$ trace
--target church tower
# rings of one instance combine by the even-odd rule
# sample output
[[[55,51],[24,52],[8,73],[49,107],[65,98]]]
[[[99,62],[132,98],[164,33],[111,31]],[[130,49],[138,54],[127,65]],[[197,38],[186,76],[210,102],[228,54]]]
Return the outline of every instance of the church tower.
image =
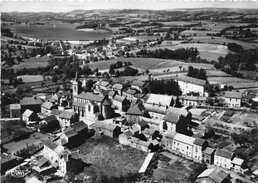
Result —
[[[78,73],[76,70],[76,73],[75,78],[72,82],[73,96],[79,95],[79,86],[78,77]]]

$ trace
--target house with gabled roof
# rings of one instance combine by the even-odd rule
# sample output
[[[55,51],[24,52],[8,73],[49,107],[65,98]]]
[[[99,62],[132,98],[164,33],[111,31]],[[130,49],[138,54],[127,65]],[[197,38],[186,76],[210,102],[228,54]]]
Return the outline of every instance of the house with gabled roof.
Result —
[[[225,91],[225,102],[227,103],[228,107],[237,108],[241,107],[242,97],[242,93],[238,92],[231,92],[227,91],[226,93]]]
[[[21,118],[21,105],[19,104],[10,104],[10,118]]]
[[[231,160],[233,159],[234,155],[234,153],[226,151],[226,150],[221,149],[217,149],[214,156],[214,165],[227,169],[230,169],[231,167]]]
[[[28,126],[30,122],[33,122],[38,121],[39,118],[38,118],[37,114],[32,111],[28,109],[22,114],[22,121],[23,119],[24,123],[25,121]]]
[[[182,94],[187,94],[192,92],[199,93],[199,96],[205,96],[205,94],[204,89],[207,84],[208,83],[204,80],[199,79],[191,77],[180,75],[181,76],[175,75],[177,76],[173,76],[170,78],[178,82],[179,85],[182,92]]]
[[[36,97],[25,97],[20,101],[21,109],[21,113],[23,113],[27,110],[25,109],[28,109],[36,113],[42,112],[41,111],[41,105],[42,105],[44,101],[40,98]]]
[[[58,116],[59,123],[61,128],[63,128],[67,127],[76,122],[79,121],[79,115],[77,113],[70,111],[61,111],[61,112]]]
[[[59,167],[61,171],[64,175],[68,172],[73,172],[77,173],[82,171],[84,167],[83,164],[79,150],[71,152],[69,151],[63,151],[59,156]]]
[[[240,158],[234,157],[232,161],[231,162],[231,169],[233,169],[235,171],[239,173],[243,173],[243,166],[244,160]]]
[[[122,111],[126,111],[128,110],[130,106],[130,102],[123,96],[117,95],[116,94],[112,100],[113,106],[114,106],[120,110]]]
[[[119,135],[119,143],[125,145],[129,145],[130,144],[129,139],[134,135],[132,131],[129,129],[127,130],[123,133]]]
[[[193,159],[194,159],[200,162],[203,160],[203,153],[202,153],[207,146],[208,148],[208,142],[205,140],[200,138],[196,138],[194,142],[193,143]]]
[[[218,183],[229,182],[226,180],[228,176],[224,171],[217,167],[218,168],[213,168],[204,170],[200,175],[199,174],[196,180],[197,183]]]
[[[45,101],[41,106],[41,113],[46,114],[46,113],[49,114],[50,113],[52,109],[56,108],[54,104],[48,101]]]
[[[99,121],[98,121],[93,124],[93,129],[94,129],[96,133],[102,134],[106,136],[113,137],[117,137],[119,136],[121,132],[121,128],[119,126],[112,123],[108,123],[104,121],[103,122]]]
[[[60,129],[60,125],[58,120],[56,116],[52,115],[51,115],[49,116],[48,116],[40,122],[40,124],[45,125],[46,129],[46,131],[54,131]]]
[[[143,103],[139,103],[135,105],[134,105],[128,109],[128,111],[126,113],[126,117],[128,122],[131,123],[140,123],[138,122],[142,121],[142,119],[145,114],[145,109],[143,105],[141,104]]]
[[[180,96],[179,99],[181,103],[182,104],[186,106],[205,106],[207,101],[207,97],[199,96],[190,96],[182,95],[184,96]]]
[[[128,100],[131,102],[132,100],[137,99],[133,96],[137,93],[138,93],[138,91],[134,89],[130,88],[127,88],[127,89],[123,91],[123,96]]]
[[[165,146],[164,147],[170,151],[174,150],[173,149],[173,141],[174,137],[176,134],[176,132],[172,131],[168,131],[170,132],[166,132],[163,136],[162,141],[161,139],[161,144]]]
[[[202,153],[203,155],[203,161],[208,164],[213,164],[214,162],[214,157],[215,149],[214,149],[210,147],[206,147],[203,151]]]
[[[118,92],[118,95],[122,96],[124,87],[123,85],[119,83],[115,83],[112,87],[112,91],[113,90]]]
[[[161,122],[161,131],[174,131],[180,133],[184,133],[187,131],[187,127],[191,122],[191,113],[184,108],[169,107],[166,112],[166,114],[163,119],[164,120],[162,124]]]
[[[173,151],[186,157],[192,158],[193,156],[193,149],[195,138],[178,133],[174,136],[173,141]]]
[[[139,80],[134,80],[131,84],[131,88],[134,89],[138,90],[141,94],[143,89],[145,87],[147,87],[148,83],[147,82],[137,81]]]

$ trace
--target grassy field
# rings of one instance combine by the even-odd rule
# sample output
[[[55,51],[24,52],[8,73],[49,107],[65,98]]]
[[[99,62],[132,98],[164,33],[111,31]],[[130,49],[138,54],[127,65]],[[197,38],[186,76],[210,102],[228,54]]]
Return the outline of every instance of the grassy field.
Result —
[[[45,67],[49,64],[48,63],[49,58],[30,58],[28,59],[23,59],[23,62],[20,62],[20,64],[16,65],[13,66],[14,71],[15,70],[23,68],[30,68]]]
[[[214,34],[218,32],[212,31],[206,31],[192,30],[187,30],[182,32],[179,34],[184,35],[191,35],[189,34],[193,35],[194,34],[201,35]]]
[[[41,75],[20,75],[22,76],[17,76],[18,80],[20,77],[24,83],[34,82],[38,82],[43,81],[43,76]]]
[[[237,89],[238,88],[243,88],[254,87],[258,87],[258,82],[254,80],[244,79],[233,77],[208,77],[208,81],[211,83],[216,83],[228,85],[232,85],[233,87]]]
[[[187,48],[196,47],[198,50],[200,54],[199,56],[204,59],[206,59],[210,61],[213,60],[218,60],[216,59],[220,56],[225,56],[228,52],[227,46],[219,45],[215,44],[201,43],[188,43],[184,44],[170,45],[159,47],[160,48],[165,49],[165,48],[169,49],[173,49],[173,50],[181,48]],[[152,50],[159,49],[156,47],[151,47],[153,48],[148,48],[148,50]]]
[[[161,23],[161,24],[170,26],[177,25],[187,25],[196,24],[196,22],[192,22],[182,21],[175,21],[171,22],[158,22],[156,23]]]
[[[84,162],[92,166],[85,168],[84,173],[85,175],[91,169],[98,172],[94,172],[103,176],[112,177],[116,177],[125,176],[131,173],[137,173],[145,159],[147,153],[134,149],[130,147],[120,145],[115,139],[107,137],[98,137],[94,136],[93,138],[87,139],[85,143],[79,147],[73,150],[80,150],[83,158],[82,159]]]
[[[214,39],[211,39],[211,36],[194,36],[190,38],[194,39],[190,42],[198,42],[198,41],[202,43],[208,43],[219,44],[223,45],[225,43],[226,46],[229,43],[235,43],[240,45],[245,49],[258,48],[258,43],[249,43],[236,40],[227,39],[222,37],[214,37]]]
[[[207,73],[208,78],[210,76],[211,77],[212,76],[214,77],[225,76],[223,77],[230,76],[228,77],[232,76],[222,71],[218,70],[208,70],[206,71]]]

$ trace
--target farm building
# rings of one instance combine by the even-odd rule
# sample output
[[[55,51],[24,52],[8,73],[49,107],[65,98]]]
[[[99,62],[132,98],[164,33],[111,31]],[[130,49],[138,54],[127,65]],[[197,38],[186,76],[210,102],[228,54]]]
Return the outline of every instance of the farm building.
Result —
[[[121,132],[121,128],[118,126],[114,124],[110,123],[102,122],[99,121],[93,124],[93,129],[94,129],[96,133],[101,133],[106,136],[113,137],[117,137],[119,136]]]
[[[22,114],[22,120],[26,122],[26,123],[28,126],[30,122],[34,122],[38,120],[39,119],[37,115],[37,114],[32,111],[28,109]]]
[[[197,178],[196,182],[199,183],[223,183],[226,179],[228,176],[224,171],[218,168],[213,168],[211,169],[207,169],[200,174]]]
[[[10,104],[10,118],[20,118],[21,116],[21,105],[19,104]]]
[[[217,150],[216,151],[214,157],[214,165],[218,166],[228,169],[232,168],[231,167],[231,161],[233,157],[234,154],[225,150],[219,149]]]
[[[242,98],[242,94],[238,92],[225,92],[225,101],[229,107],[231,107],[236,108],[241,107]]]
[[[35,97],[25,97],[20,101],[21,109],[21,113],[23,113],[27,110],[25,109],[28,109],[36,113],[41,112],[41,105],[43,104],[43,100],[41,98]]]

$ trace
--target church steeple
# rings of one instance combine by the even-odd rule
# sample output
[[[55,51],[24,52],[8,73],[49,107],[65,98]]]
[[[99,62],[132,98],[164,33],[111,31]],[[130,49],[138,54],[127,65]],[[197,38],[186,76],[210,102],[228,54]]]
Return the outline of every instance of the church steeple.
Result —
[[[72,82],[73,94],[73,96],[75,96],[79,94],[79,85],[78,78],[79,80],[78,76],[78,73],[76,69],[75,78]]]

